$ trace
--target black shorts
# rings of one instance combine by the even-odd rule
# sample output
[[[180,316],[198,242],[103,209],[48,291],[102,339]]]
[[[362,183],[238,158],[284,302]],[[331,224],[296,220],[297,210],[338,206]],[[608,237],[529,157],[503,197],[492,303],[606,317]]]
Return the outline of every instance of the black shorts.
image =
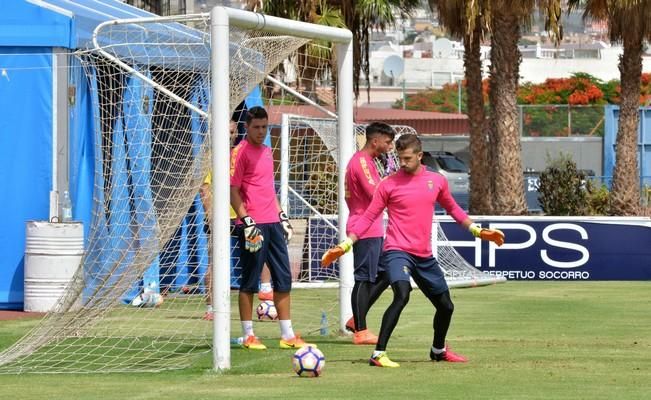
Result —
[[[244,230],[242,226],[238,226],[238,232],[240,252],[240,263],[242,274],[242,278],[240,284],[240,292],[255,293],[259,291],[260,277],[265,261],[269,267],[272,279],[274,291],[279,292],[290,292],[292,280],[287,246],[282,225],[279,223],[257,224],[264,238],[263,244],[261,249],[253,253],[246,250],[245,245]]]
[[[390,250],[383,253],[380,262],[382,266],[388,273],[389,279],[392,284],[397,281],[409,281],[411,277],[426,296],[437,295],[449,290],[444,274],[437,261],[434,257],[419,257],[406,252],[395,250]]]
[[[354,277],[355,281],[375,282],[378,272],[378,268],[383,242],[383,238],[367,238],[358,240],[353,246],[354,266]]]

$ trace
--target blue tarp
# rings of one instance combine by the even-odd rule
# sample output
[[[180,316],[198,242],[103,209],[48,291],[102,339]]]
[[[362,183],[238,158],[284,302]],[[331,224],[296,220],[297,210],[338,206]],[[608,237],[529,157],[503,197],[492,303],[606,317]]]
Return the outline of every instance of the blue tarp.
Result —
[[[3,212],[3,221],[0,235],[0,308],[21,308],[23,300],[23,263],[25,243],[25,221],[30,220],[47,220],[49,216],[49,192],[52,185],[51,177],[52,171],[52,57],[49,53],[49,49],[38,47],[29,48],[21,47],[0,50],[0,185],[2,192],[0,199],[0,208]]]
[[[24,0],[3,0],[0,16],[0,46],[20,46],[59,47],[71,49],[86,48],[91,41],[93,31],[98,24],[107,20],[147,17],[151,17],[155,15],[116,0],[44,0],[37,3]]]
[[[116,0],[4,0],[0,21],[0,181],[4,192],[0,199],[0,208],[6,211],[0,238],[0,308],[18,309],[23,305],[23,264],[25,241],[25,220],[46,220],[49,215],[49,192],[52,186],[53,76],[53,48],[74,50],[89,47],[93,31],[99,23],[109,20],[154,16]],[[123,118],[118,119],[112,131],[114,143],[111,161],[114,167],[123,166],[125,173],[113,175],[111,211],[107,218],[98,208],[94,214],[103,216],[96,223],[95,238],[89,238],[92,210],[93,189],[103,205],[104,191],[96,188],[108,187],[111,182],[103,182],[102,174],[94,174],[103,166],[101,154],[95,154],[94,122],[97,88],[92,89],[81,65],[75,57],[69,56],[68,82],[58,82],[61,88],[67,84],[76,89],[68,104],[69,144],[68,174],[74,219],[83,221],[90,259],[88,263],[97,267],[95,271],[86,271],[89,284],[85,298],[95,289],[91,282],[102,282],[120,264],[114,265],[117,250],[129,246],[124,243],[107,243],[102,240],[111,232],[122,229],[122,238],[135,234],[125,225],[114,224],[115,219],[142,215],[155,206],[150,187],[133,185],[133,181],[147,181],[149,174],[146,167],[127,162],[135,153],[151,154],[152,149],[146,138],[151,137],[152,121],[138,115],[128,108],[129,100],[122,108]],[[145,283],[158,283],[159,269],[175,269],[180,281],[201,275],[207,264],[206,235],[193,224],[203,222],[203,211],[198,196],[172,242],[173,255],[154,260],[144,276]],[[152,243],[154,221],[133,221],[146,228],[136,233],[138,246],[159,246]],[[198,32],[178,25],[166,28],[161,25],[161,32],[184,36],[197,41],[204,40]],[[141,98],[149,89],[138,80],[131,79],[123,97]],[[138,204],[116,200],[120,190],[126,195],[143,199]],[[258,89],[247,100],[247,106],[262,105]],[[123,298],[127,302],[140,289],[135,285]],[[183,271],[178,265],[186,265],[199,270]],[[162,51],[163,47],[153,46],[149,51]],[[200,42],[206,52],[208,42]],[[257,60],[254,53],[247,60]],[[178,281],[171,288],[178,288]]]

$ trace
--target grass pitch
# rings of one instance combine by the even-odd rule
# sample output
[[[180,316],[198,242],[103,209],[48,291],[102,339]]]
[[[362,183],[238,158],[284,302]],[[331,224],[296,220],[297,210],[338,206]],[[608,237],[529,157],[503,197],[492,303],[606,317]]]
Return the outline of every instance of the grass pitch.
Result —
[[[373,346],[353,346],[349,338],[336,335],[332,311],[328,315],[332,327],[330,336],[318,336],[318,322],[325,303],[333,311],[337,290],[297,290],[293,292],[295,328],[311,334],[305,338],[316,343],[326,356],[324,375],[317,379],[299,378],[291,371],[290,351],[277,349],[278,326],[273,323],[258,323],[255,327],[257,333],[270,348],[265,353],[232,348],[232,370],[224,374],[212,372],[210,355],[199,356],[189,369],[157,373],[116,374],[0,375],[0,399],[144,399],[179,398],[185,399],[330,398],[381,399],[385,398],[500,399],[649,399],[651,394],[651,282],[510,282],[505,284],[471,289],[453,289],[452,293],[456,308],[448,338],[453,349],[471,359],[467,364],[432,363],[427,359],[432,333],[432,307],[419,291],[414,291],[389,344],[388,351],[391,358],[402,365],[397,370],[369,367],[367,361]],[[39,321],[32,319],[0,322],[0,349],[9,346]],[[388,290],[370,312],[369,325],[373,331],[378,332],[382,313],[390,301],[392,295]],[[239,335],[239,322],[232,320],[234,337]]]

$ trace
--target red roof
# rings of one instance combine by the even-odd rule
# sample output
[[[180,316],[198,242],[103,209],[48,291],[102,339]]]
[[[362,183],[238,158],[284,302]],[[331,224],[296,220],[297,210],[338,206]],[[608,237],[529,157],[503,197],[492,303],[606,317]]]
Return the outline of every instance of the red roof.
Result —
[[[467,115],[463,114],[455,114],[395,109],[389,109],[365,107],[355,107],[354,112],[354,121],[358,123],[366,123],[374,121],[387,123],[393,125],[405,125],[413,127],[420,134],[449,134],[453,135],[468,134],[469,127]],[[281,121],[281,115],[286,113],[311,117],[319,117],[328,118],[328,115],[312,106],[303,105],[299,106],[291,105],[276,105],[266,107],[269,115],[271,125],[280,125]],[[334,107],[325,107],[329,110],[333,111]]]

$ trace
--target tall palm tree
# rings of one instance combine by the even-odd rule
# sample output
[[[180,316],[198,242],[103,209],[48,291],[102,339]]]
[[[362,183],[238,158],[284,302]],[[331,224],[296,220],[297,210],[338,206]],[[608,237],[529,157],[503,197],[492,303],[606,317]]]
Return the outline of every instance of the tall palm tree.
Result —
[[[535,9],[542,9],[547,19],[546,27],[556,40],[562,36],[560,21],[560,0],[525,0],[521,1],[503,0],[428,0],[432,9],[437,8],[440,21],[454,36],[464,38],[464,64],[467,84],[471,155],[471,213],[524,214],[527,210],[524,194],[524,186],[521,160],[520,137],[516,99],[521,57],[517,44],[521,36],[521,27],[530,25]],[[491,34],[490,105],[491,112],[488,125],[485,119],[481,77],[480,41],[486,34]]]
[[[395,23],[394,10],[398,11],[402,16],[410,13],[419,5],[421,0],[284,0],[248,0],[246,6],[247,10],[262,12],[275,16],[331,26],[341,26],[333,15],[339,12],[345,25],[353,34],[353,72],[354,94],[358,98],[359,90],[360,73],[364,74],[367,87],[367,95],[370,101],[370,82],[369,41],[372,29],[383,29],[387,26]],[[330,17],[325,18],[326,14],[324,10],[330,11]]]
[[[420,5],[421,0],[330,0],[329,3],[340,7],[347,26],[353,34],[353,79],[355,96],[358,97],[359,91],[360,71],[364,74],[367,91],[367,98],[370,102],[370,64],[369,55],[370,51],[369,44],[372,29],[378,29],[383,30],[388,26],[395,23],[394,10],[404,16],[409,14]]]
[[[302,1],[280,0],[267,1],[257,0],[249,0],[245,6],[247,10],[261,12],[266,14],[284,18],[298,20],[320,25],[342,28],[346,25],[339,9],[331,5],[325,0],[306,0]],[[331,67],[331,71],[335,72],[337,68],[332,68],[334,64],[332,58],[332,43],[316,40],[309,43],[298,51],[298,58],[295,63],[298,80],[298,90],[303,91],[305,96],[313,100],[318,101],[316,94],[317,75],[326,68]],[[282,64],[277,69],[282,70]]]
[[[643,42],[651,39],[651,27],[648,23],[651,19],[651,0],[583,0],[569,0],[570,10],[580,5],[585,5],[584,17],[607,21],[610,41],[623,43],[623,53],[620,57],[619,64],[621,88],[621,98],[616,145],[616,161],[612,184],[610,213],[614,215],[634,215],[639,212],[640,194],[639,189],[640,185],[637,158],[637,139],[639,119],[639,99],[641,82]]]
[[[429,0],[430,9],[438,11],[439,22],[452,36],[463,40],[464,48],[464,63],[468,109],[470,145],[470,196],[469,209],[472,214],[491,214],[491,192],[492,170],[489,166],[488,159],[488,142],[487,127],[482,82],[481,41],[488,32],[488,19],[490,15],[488,10],[484,8],[489,2],[483,1],[467,2],[455,0]]]
[[[518,122],[517,95],[521,54],[518,48],[518,42],[521,37],[521,29],[529,27],[534,13],[539,8],[547,17],[546,27],[554,39],[560,40],[562,33],[560,24],[561,8],[561,0],[492,0],[490,6],[491,55],[490,77],[491,143],[489,155],[494,170],[492,183],[493,201],[493,212],[497,214],[517,215],[526,213],[527,209],[524,193],[524,187],[519,126]]]

